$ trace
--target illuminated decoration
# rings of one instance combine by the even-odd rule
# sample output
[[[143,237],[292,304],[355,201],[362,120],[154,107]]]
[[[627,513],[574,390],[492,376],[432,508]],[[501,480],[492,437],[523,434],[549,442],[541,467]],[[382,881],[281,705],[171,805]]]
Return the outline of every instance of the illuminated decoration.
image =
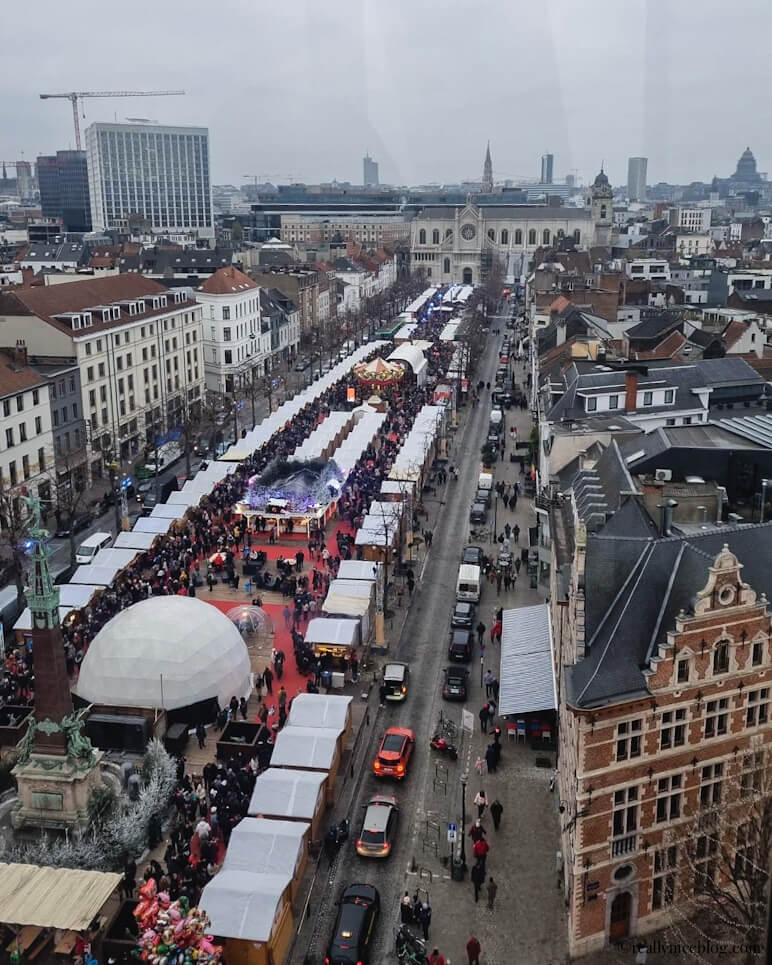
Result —
[[[377,358],[369,362],[357,364],[353,368],[354,375],[362,385],[376,389],[397,383],[403,380],[405,376],[405,367],[401,363],[387,361],[381,358]]]
[[[307,463],[287,462],[278,463],[260,477],[255,476],[250,479],[243,503],[256,511],[273,512],[269,507],[274,506],[283,514],[289,516],[312,512],[328,505],[338,497],[345,481],[344,475],[334,461],[315,460]]]

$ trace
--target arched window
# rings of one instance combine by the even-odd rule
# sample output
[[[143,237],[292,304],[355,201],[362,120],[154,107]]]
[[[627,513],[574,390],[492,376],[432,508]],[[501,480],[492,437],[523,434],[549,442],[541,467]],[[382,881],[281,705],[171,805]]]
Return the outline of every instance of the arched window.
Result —
[[[607,209],[606,205],[602,205],[600,209],[600,218],[604,220],[607,216]]]
[[[493,228],[489,228],[487,232],[488,237],[491,241],[495,241],[495,231]]]
[[[557,234],[557,238],[558,240],[562,240],[565,236],[563,229],[558,229]]]
[[[471,268],[468,267],[463,269],[463,284],[467,285],[471,285],[473,282],[473,273]]]
[[[507,229],[503,229],[501,232],[501,236],[500,240],[502,245],[508,245],[509,241],[509,233]]]
[[[452,229],[448,228],[445,232],[445,240],[447,240],[451,238],[453,233]]]
[[[439,229],[434,229],[432,233],[432,243],[436,245],[440,243],[440,234]]]
[[[574,230],[573,236],[575,243],[579,243],[581,238],[581,234],[580,229],[578,229],[578,228]]]
[[[419,234],[419,244],[423,245],[426,244],[426,230],[424,229],[420,229]]]
[[[518,246],[522,244],[522,239],[523,237],[521,229],[516,229],[514,236],[514,244]]]
[[[445,257],[444,261],[443,266],[444,264],[443,270],[445,274],[449,274],[450,272],[450,259]]]
[[[536,245],[536,238],[537,234],[535,229],[530,229],[528,235],[528,245]]]
[[[550,242],[550,229],[544,229],[542,235],[542,243],[547,246]]]

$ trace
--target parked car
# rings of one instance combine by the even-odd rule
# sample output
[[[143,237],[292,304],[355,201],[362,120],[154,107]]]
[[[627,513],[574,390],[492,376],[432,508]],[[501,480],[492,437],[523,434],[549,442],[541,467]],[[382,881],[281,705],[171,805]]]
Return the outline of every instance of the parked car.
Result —
[[[297,372],[302,372],[306,371],[309,367],[311,363],[309,358],[301,358],[295,363],[294,370]]]
[[[451,618],[451,628],[471,629],[473,627],[475,615],[475,605],[470,602],[456,601]]]
[[[471,507],[469,518],[472,523],[484,524],[487,520],[487,511],[485,506],[483,503],[475,502]]]
[[[491,502],[491,490],[489,489],[482,490],[478,489],[475,494],[474,501],[476,503],[482,503],[486,508],[490,508]]]
[[[388,857],[391,852],[398,822],[399,810],[395,796],[375,795],[367,803],[360,833],[356,843],[356,850],[359,855],[367,857]]]
[[[379,891],[373,886],[368,884],[351,884],[343,892],[338,902],[338,912],[332,934],[325,957],[325,965],[363,965],[369,961],[376,923],[379,915],[380,901]]]
[[[390,776],[400,780],[405,777],[409,760],[415,746],[415,736],[413,731],[406,728],[393,727],[386,730],[373,762],[373,772],[376,777]]]
[[[461,563],[479,566],[482,566],[483,560],[483,551],[481,547],[473,545],[467,545],[463,551]]]
[[[409,668],[408,664],[401,662],[388,662],[383,669],[383,683],[385,690],[385,699],[389,701],[402,701],[406,699],[409,681]]]
[[[468,684],[469,672],[466,667],[456,666],[450,666],[443,669],[444,677],[442,696],[444,699],[451,700],[466,701],[468,694]]]
[[[92,521],[92,516],[90,512],[86,512],[76,515],[71,521],[69,517],[62,517],[55,533],[56,538],[68,538],[73,533],[77,533],[88,527]]]
[[[467,662],[472,658],[473,644],[473,635],[471,630],[455,628],[451,630],[448,649],[448,656],[450,660],[462,662]]]
[[[139,503],[143,503],[146,495],[155,489],[155,483],[154,479],[147,479],[138,483],[136,489],[136,498]]]

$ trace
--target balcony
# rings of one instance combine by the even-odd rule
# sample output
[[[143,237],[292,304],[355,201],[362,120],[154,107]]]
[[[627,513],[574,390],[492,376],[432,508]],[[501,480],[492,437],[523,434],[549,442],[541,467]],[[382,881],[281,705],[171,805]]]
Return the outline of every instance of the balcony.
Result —
[[[633,854],[637,852],[638,848],[638,833],[634,832],[629,834],[613,838],[611,842],[611,857],[614,858]]]

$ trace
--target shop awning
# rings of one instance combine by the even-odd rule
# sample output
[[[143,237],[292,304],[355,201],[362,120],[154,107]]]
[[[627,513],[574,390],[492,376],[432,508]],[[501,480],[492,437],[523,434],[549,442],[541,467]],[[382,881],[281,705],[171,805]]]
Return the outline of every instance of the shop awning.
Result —
[[[552,650],[552,631],[548,604],[504,610],[503,614],[501,647],[499,713],[506,716],[555,709],[557,705],[556,688]]]
[[[19,864],[1,864],[0,865],[0,922],[18,925],[34,925],[39,927],[78,931],[85,931],[91,922],[117,887],[121,878],[120,874]]]

